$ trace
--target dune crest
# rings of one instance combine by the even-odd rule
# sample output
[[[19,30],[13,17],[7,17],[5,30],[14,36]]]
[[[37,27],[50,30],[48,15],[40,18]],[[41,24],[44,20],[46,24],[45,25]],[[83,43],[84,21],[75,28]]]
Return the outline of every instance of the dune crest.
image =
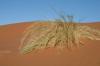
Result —
[[[49,22],[48,25],[49,26],[41,25],[37,27],[31,26],[31,28],[28,28],[25,32],[25,34],[22,40],[22,43],[23,45],[21,49],[21,53],[25,54],[30,52],[34,50],[44,49],[49,48],[57,48],[59,51],[59,49],[63,50],[64,48],[71,49],[74,47],[79,47],[83,45],[84,45],[84,44],[81,39],[82,38],[87,38],[93,40],[100,40],[100,31],[96,29],[92,28],[88,26],[77,24],[79,23],[71,22],[66,22],[68,23],[61,21],[57,21],[53,22]]]

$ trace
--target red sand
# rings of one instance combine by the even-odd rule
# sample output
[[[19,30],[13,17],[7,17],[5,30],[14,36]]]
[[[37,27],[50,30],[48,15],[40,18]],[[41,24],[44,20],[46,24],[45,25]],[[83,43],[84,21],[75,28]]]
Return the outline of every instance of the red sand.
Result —
[[[18,23],[16,24],[7,25],[3,26],[0,26],[0,66],[100,66],[100,41],[95,41],[87,40],[84,42],[85,46],[80,48],[77,48],[71,51],[65,51],[59,54],[57,53],[55,49],[49,49],[42,51],[41,52],[36,54],[36,53],[33,52],[25,55],[21,55],[19,52],[20,41],[24,30],[33,23]],[[99,22],[97,23],[93,23],[85,24],[90,26],[96,28],[100,30],[100,24]],[[33,24],[36,26],[37,26],[41,23],[35,23],[37,24]],[[43,24],[45,24],[44,22]]]

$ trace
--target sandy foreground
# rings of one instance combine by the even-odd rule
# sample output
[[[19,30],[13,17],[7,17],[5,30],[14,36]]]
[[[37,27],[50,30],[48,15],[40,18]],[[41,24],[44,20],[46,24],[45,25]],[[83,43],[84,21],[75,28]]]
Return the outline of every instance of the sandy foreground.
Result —
[[[23,33],[26,28],[32,24],[34,25],[32,26],[36,26],[48,24],[46,23],[41,23],[37,22],[39,23],[25,22],[27,23],[21,23],[6,25],[0,26],[0,66],[100,66],[100,41],[95,40],[91,41],[93,40],[84,40],[84,46],[79,48],[75,48],[74,50],[70,51],[69,51],[66,49],[62,52],[61,53],[56,50],[52,48],[50,49],[42,50],[38,53],[34,53],[34,52],[24,55],[23,55],[19,53],[20,41],[22,37]],[[97,29],[100,30],[100,23],[98,22],[94,23],[89,23],[85,24],[87,23],[84,24],[87,25]]]

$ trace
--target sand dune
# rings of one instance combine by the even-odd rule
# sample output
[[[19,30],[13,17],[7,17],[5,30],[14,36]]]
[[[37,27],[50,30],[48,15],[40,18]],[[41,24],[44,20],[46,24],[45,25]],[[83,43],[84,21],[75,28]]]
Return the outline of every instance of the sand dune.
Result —
[[[0,26],[0,66],[100,66],[100,41],[96,41],[86,40],[84,42],[84,46],[80,48],[77,48],[71,51],[68,51],[66,50],[61,53],[56,52],[56,50],[52,48],[50,49],[40,51],[40,53],[37,53],[37,54],[33,52],[25,55],[20,54],[19,51],[20,41],[22,37],[23,33],[26,28],[32,24],[34,25],[32,26],[44,25],[48,23],[43,22],[45,23],[33,22],[35,23],[29,22],[25,22],[27,23],[22,23],[12,24]],[[86,25],[90,26],[99,30],[100,30],[100,23],[98,22],[96,23],[83,23]]]

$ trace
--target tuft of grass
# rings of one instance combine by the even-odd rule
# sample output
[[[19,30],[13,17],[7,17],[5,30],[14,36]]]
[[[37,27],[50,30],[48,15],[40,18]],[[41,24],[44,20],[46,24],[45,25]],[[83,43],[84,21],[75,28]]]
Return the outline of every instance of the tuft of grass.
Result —
[[[66,23],[65,21],[59,20],[58,20],[54,22],[49,22],[50,26],[46,27],[45,26],[41,26],[37,28],[33,26],[30,27],[32,28],[28,28],[25,32],[25,34],[21,41],[22,46],[21,47],[21,53],[25,54],[30,52],[42,49],[50,48],[54,48],[61,49],[61,50],[65,48],[70,49],[74,46],[79,47],[84,44],[80,39],[81,38],[88,38],[92,40],[100,40],[100,31],[97,30],[90,27],[84,25],[84,26],[81,25],[72,21],[71,17],[70,16],[70,21]],[[46,28],[43,28],[44,27]]]

